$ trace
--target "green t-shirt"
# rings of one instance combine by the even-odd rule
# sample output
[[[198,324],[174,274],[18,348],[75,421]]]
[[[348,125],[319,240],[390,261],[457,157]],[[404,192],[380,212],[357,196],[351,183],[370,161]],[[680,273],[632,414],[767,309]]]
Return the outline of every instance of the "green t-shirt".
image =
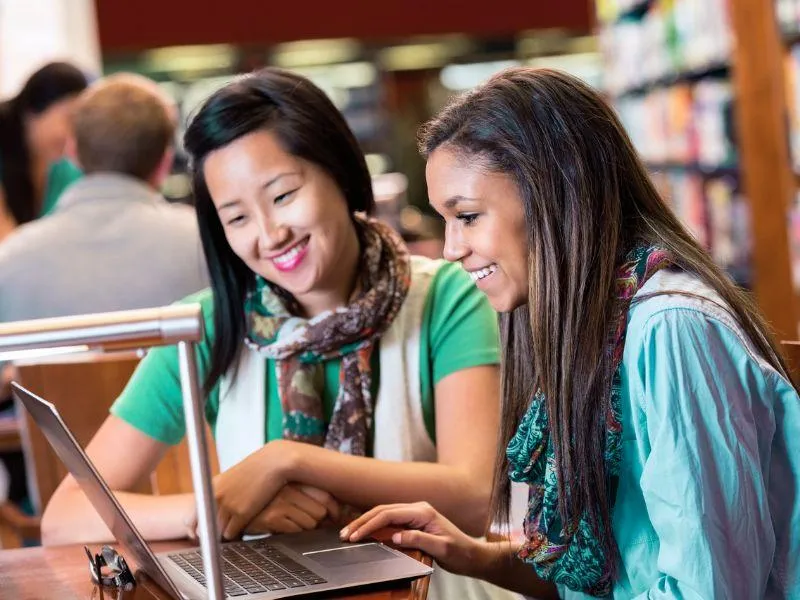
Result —
[[[55,207],[59,198],[66,189],[73,183],[83,177],[82,171],[73,163],[67,159],[62,159],[50,165],[46,181],[45,193],[41,210],[40,217],[48,215]]]
[[[457,264],[446,264],[438,271],[431,284],[423,311],[420,341],[420,382],[423,413],[427,430],[435,440],[434,386],[450,373],[476,366],[499,363],[499,344],[496,314],[466,273]],[[176,444],[184,437],[185,427],[176,346],[166,346],[151,349],[136,370],[124,391],[111,408],[112,413],[151,437],[168,444]],[[206,326],[206,336],[197,346],[198,372],[202,383],[208,373],[213,335],[213,297],[208,288],[181,301],[201,304]],[[276,384],[274,361],[266,359],[268,363],[266,374],[267,403],[265,428],[267,441],[282,437],[283,415]],[[323,397],[325,417],[329,420],[338,392],[340,359],[324,362],[325,382]],[[205,413],[213,432],[219,404],[219,384],[208,397]],[[379,352],[373,352],[373,394],[379,388]]]

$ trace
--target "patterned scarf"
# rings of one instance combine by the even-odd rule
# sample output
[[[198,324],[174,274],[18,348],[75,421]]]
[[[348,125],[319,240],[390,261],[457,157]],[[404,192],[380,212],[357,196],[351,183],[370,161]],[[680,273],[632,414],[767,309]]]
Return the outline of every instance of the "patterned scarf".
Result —
[[[514,436],[507,447],[507,456],[510,462],[509,476],[512,481],[528,483],[529,487],[529,504],[524,526],[526,540],[518,552],[519,558],[531,565],[541,578],[595,596],[608,596],[612,590],[611,569],[613,557],[606,556],[588,521],[588,515],[584,513],[576,522],[562,524],[558,508],[558,483],[554,448],[549,432],[545,395],[539,390],[535,395]],[[626,333],[629,307],[634,295],[654,273],[672,263],[669,254],[663,249],[639,245],[631,251],[616,272],[616,292],[619,305],[616,328],[610,348],[613,370],[606,438],[605,460],[610,477],[615,480],[619,472],[622,427],[620,422],[621,382],[619,367],[622,357]]]
[[[293,300],[282,290],[274,289],[262,278],[257,278],[256,290],[250,295],[246,307],[248,325],[247,344],[269,358],[275,359],[279,394],[283,410],[283,438],[315,444],[353,455],[365,455],[372,424],[373,405],[370,360],[375,343],[393,321],[404,301],[410,285],[410,264],[407,248],[398,234],[380,221],[356,215],[362,247],[357,296],[347,306],[324,312],[309,320],[293,316],[287,308]],[[323,412],[322,391],[324,384],[323,361],[341,357],[339,392],[327,432]]]

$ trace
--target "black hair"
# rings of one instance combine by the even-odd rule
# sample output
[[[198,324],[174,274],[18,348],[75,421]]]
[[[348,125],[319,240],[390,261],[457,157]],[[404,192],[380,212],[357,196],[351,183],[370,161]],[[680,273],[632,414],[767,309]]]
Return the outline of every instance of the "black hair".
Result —
[[[39,115],[54,104],[68,97],[76,95],[85,89],[88,84],[87,76],[78,68],[68,63],[54,62],[45,65],[31,75],[19,93],[14,97],[0,104],[0,178],[9,210],[18,224],[23,224],[36,218],[38,209],[31,172],[31,157],[25,134],[25,115]]]

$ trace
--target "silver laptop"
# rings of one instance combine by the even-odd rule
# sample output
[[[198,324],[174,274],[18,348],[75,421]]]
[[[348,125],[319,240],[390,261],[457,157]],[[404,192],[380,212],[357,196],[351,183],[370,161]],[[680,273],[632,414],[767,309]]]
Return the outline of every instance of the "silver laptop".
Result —
[[[223,571],[226,597],[264,599],[283,598],[415,578],[430,574],[432,569],[396,550],[373,540],[355,544],[340,542],[337,531],[321,529],[307,532],[277,535],[261,539],[221,544],[220,564]],[[152,551],[63,421],[55,406],[13,382],[13,394],[28,410],[61,460],[80,485],[86,495],[124,549],[133,557],[144,572],[174,598],[198,599],[207,598],[200,548],[156,554]]]

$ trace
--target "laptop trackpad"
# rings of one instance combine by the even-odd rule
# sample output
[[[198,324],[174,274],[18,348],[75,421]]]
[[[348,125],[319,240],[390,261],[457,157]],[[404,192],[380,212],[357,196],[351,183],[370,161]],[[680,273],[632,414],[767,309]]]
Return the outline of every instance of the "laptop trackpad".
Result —
[[[383,546],[376,544],[364,544],[366,545],[348,546],[327,550],[304,553],[305,557],[314,561],[326,568],[338,568],[356,564],[376,562],[387,560],[396,559],[397,555]]]

